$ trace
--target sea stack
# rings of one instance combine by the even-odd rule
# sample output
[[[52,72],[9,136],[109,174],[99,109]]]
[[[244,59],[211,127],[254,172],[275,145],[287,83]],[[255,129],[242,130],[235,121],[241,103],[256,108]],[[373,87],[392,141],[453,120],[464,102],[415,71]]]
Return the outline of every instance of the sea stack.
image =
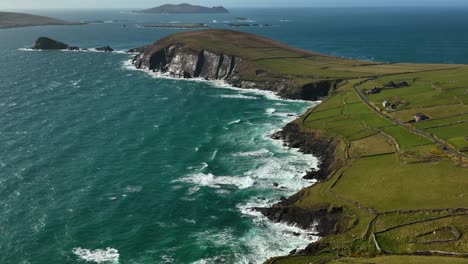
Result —
[[[33,46],[32,45],[32,49],[39,50],[64,50],[69,48],[69,45],[46,37],[39,37],[35,42]]]

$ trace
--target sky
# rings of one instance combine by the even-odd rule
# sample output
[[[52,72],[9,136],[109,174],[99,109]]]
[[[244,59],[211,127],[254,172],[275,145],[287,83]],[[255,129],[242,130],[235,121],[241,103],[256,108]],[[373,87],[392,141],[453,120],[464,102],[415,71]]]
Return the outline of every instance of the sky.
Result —
[[[168,3],[173,4],[177,4],[183,2],[187,2],[191,4],[210,6],[217,6],[222,5],[229,8],[242,7],[357,7],[363,7],[367,6],[371,7],[390,6],[421,6],[460,7],[458,6],[468,7],[468,0],[374,0],[81,0],[75,1],[53,0],[0,0],[0,9],[23,9],[46,8],[148,8]]]

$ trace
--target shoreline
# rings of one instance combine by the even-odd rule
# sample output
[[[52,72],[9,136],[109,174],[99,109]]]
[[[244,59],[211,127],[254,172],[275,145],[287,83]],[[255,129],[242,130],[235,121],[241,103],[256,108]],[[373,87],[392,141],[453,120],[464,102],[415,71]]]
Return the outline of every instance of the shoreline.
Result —
[[[295,202],[304,190],[322,181],[326,180],[329,174],[330,166],[334,158],[331,154],[334,150],[334,144],[329,148],[324,147],[330,143],[329,139],[325,140],[318,137],[312,137],[306,140],[306,136],[311,134],[293,129],[294,124],[302,119],[302,117],[322,103],[322,100],[316,101],[285,98],[276,92],[254,88],[246,88],[236,87],[223,80],[208,80],[201,78],[181,78],[170,76],[169,74],[145,69],[140,69],[136,68],[131,59],[123,62],[123,67],[129,70],[140,71],[149,75],[153,78],[160,79],[165,79],[177,81],[202,82],[210,84],[221,89],[227,89],[247,93],[252,93],[261,95],[270,100],[292,102],[292,101],[308,103],[312,105],[306,107],[305,111],[294,118],[287,120],[285,125],[264,135],[269,139],[280,144],[286,149],[295,149],[303,155],[312,155],[318,159],[317,168],[311,168],[303,174],[302,179],[316,181],[309,185],[303,187],[287,197],[281,197],[276,201],[271,201],[265,204],[266,207],[253,206],[248,208],[239,208],[244,215],[259,217],[268,221],[272,224],[282,225],[287,228],[297,228],[302,231],[301,234],[307,236],[310,242],[306,247],[301,249],[297,248],[288,253],[308,252],[313,245],[325,236],[334,233],[333,227],[341,215],[338,207],[335,212],[330,213],[322,208],[315,211],[295,211],[291,212],[289,206]],[[317,216],[320,220],[316,221]]]

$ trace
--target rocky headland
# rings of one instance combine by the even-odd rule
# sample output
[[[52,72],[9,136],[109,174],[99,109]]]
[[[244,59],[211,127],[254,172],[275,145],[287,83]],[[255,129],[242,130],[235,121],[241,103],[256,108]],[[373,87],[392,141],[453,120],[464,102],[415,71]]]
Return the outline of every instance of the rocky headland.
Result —
[[[333,89],[340,80],[318,80],[303,85],[294,81],[291,77],[285,74],[278,74],[256,67],[250,59],[235,52],[219,49],[209,45],[204,46],[198,45],[188,45],[178,38],[185,35],[198,34],[197,32],[177,34],[161,40],[140,50],[141,52],[133,58],[132,63],[138,69],[149,70],[162,73],[177,78],[202,78],[208,80],[222,80],[236,87],[250,89],[256,89],[273,91],[284,98],[289,99],[317,100],[328,95],[329,91]],[[274,43],[267,39],[249,34],[226,30],[206,30],[201,32],[208,35],[211,32],[215,32],[217,37],[223,34],[241,38],[254,43],[265,43],[269,42],[273,45]]]

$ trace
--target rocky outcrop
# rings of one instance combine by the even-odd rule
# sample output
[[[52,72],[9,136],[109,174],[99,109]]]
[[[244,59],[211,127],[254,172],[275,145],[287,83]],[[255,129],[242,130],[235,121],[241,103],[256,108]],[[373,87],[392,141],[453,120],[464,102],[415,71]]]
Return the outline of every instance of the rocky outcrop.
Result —
[[[344,213],[342,207],[331,207],[333,208],[322,207],[315,209],[308,210],[292,205],[288,205],[288,202],[284,201],[278,204],[277,204],[270,208],[256,208],[254,209],[260,212],[273,222],[278,223],[282,222],[285,223],[294,224],[303,229],[310,230],[312,229],[318,236],[325,236],[339,233],[344,231],[349,227],[342,224],[342,221]]]
[[[141,47],[133,48],[126,51],[129,53],[142,53],[145,49],[149,48],[149,45],[145,45]]]
[[[39,37],[35,42],[33,46],[32,45],[32,49],[39,50],[64,50],[68,49],[69,45],[66,44],[46,37]]]
[[[236,68],[242,60],[238,58],[224,54],[216,54],[206,50],[202,50],[198,52],[186,49],[178,45],[172,45],[155,51],[148,47],[142,50],[142,52],[133,59],[133,64],[139,69],[145,69],[162,72],[177,78],[203,78],[209,80],[233,80],[237,77]]]
[[[336,155],[337,147],[340,143],[337,139],[320,137],[311,132],[307,132],[301,131],[300,127],[295,123],[290,123],[280,131],[272,135],[273,139],[283,140],[285,145],[292,148],[297,148],[302,152],[308,154],[312,154],[320,159],[319,169],[308,172],[304,177],[306,179],[315,179],[319,181],[325,181],[330,174],[337,168],[341,167],[344,163],[344,160]]]
[[[162,48],[158,48],[158,42],[153,46],[149,46],[130,50],[141,52],[133,58],[133,63],[136,68],[150,70],[160,72],[176,78],[202,78],[208,80],[223,80],[235,87],[250,89],[256,89],[272,91],[285,98],[290,99],[317,100],[328,95],[329,91],[335,87],[337,80],[321,81],[303,86],[298,86],[287,76],[268,75],[269,72],[256,70],[253,74],[258,78],[246,78],[240,69],[249,63],[237,56],[229,54],[211,52],[207,49],[195,51],[178,44],[173,44]]]
[[[109,46],[103,46],[105,47],[101,47],[95,48],[96,51],[111,52],[112,52],[115,50],[113,49]]]
[[[39,37],[35,42],[31,49],[38,50],[57,50],[84,51],[89,49],[84,48],[82,49],[78,47],[69,45],[47,37]],[[114,51],[111,47],[107,46],[103,46],[105,47],[96,48],[97,51],[110,52]]]
[[[313,228],[319,236],[326,236],[343,232],[347,230],[354,224],[342,207],[337,207],[326,204],[318,205],[308,209],[297,206],[296,204],[305,194],[304,190],[276,204],[269,208],[253,208],[274,222],[282,222],[295,225],[304,229],[309,229]],[[335,170],[343,165],[345,161],[340,156],[338,146],[343,143],[336,139],[319,136],[311,132],[302,131],[296,122],[300,122],[300,118],[294,122],[289,124],[280,131],[272,135],[273,139],[283,140],[286,146],[294,148],[299,148],[301,152],[314,155],[320,158],[319,170],[309,172],[303,177],[309,179],[316,179],[319,181],[325,181]],[[314,243],[296,254],[310,254],[322,245]]]

